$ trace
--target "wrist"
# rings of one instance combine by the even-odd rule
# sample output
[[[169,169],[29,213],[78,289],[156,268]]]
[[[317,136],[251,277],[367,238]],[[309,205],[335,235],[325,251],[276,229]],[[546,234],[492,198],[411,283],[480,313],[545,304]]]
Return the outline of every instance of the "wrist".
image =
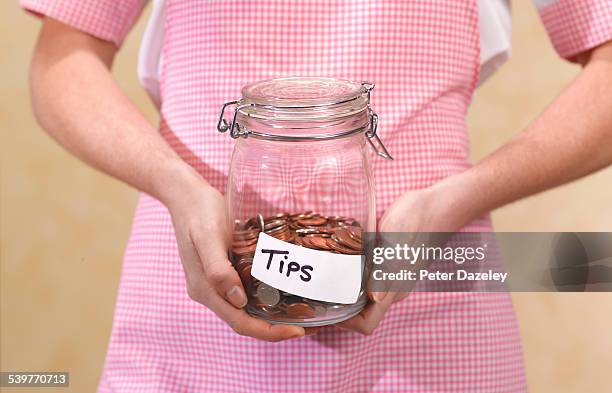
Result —
[[[481,216],[487,211],[481,203],[482,190],[467,172],[465,172],[444,179],[432,186],[429,190],[433,213],[439,215],[446,221],[447,226],[455,230],[459,229]]]
[[[206,181],[195,169],[179,158],[174,159],[170,159],[163,164],[155,175],[154,188],[154,196],[170,209],[179,204],[195,191],[211,187]]]

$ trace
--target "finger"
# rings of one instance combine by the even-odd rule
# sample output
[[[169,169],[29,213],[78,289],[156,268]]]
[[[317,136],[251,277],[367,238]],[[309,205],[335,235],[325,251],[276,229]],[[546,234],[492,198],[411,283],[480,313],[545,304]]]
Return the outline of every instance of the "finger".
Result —
[[[405,289],[400,287],[399,281],[395,281],[376,282],[371,276],[367,283],[367,295],[373,302],[378,303],[383,303],[388,296],[394,297],[399,291],[407,292]]]
[[[399,280],[376,280],[371,271],[366,282],[366,289],[368,296],[373,302],[382,303],[389,293],[401,291]],[[395,243],[388,233],[378,233],[376,240],[376,247],[394,247]],[[380,266],[380,270],[388,272],[396,272],[401,267],[397,265],[397,261],[384,261],[385,264]],[[404,269],[403,262],[401,268]]]
[[[176,237],[177,241],[179,254],[185,274],[187,290],[190,297],[195,300],[197,289],[205,279],[203,275],[203,268],[198,253],[196,252],[195,247],[189,236],[185,234],[183,235],[177,233]]]
[[[374,302],[379,303],[383,301],[385,300],[383,299],[387,296],[388,292],[377,292],[372,291],[368,292],[368,294],[369,298]]]
[[[228,259],[224,241],[216,237],[210,238],[205,241],[200,237],[194,239],[195,248],[201,262],[204,276],[206,281],[219,295],[236,308],[243,308],[247,303],[247,297],[238,274]],[[211,234],[203,234],[207,237]]]
[[[262,320],[251,317],[244,311],[238,311],[242,313],[242,317],[239,317],[239,321],[235,326],[230,325],[238,334],[253,337],[262,340],[275,342],[290,339],[302,337],[306,334],[305,329],[302,327],[289,325],[275,324],[271,324]]]
[[[227,304],[220,296],[212,292],[211,296],[213,301],[209,303],[211,310],[230,325],[235,332],[241,335],[268,341],[278,341],[305,336],[306,332],[303,327],[289,325],[273,324],[255,318],[246,313],[243,309],[237,309]]]
[[[378,291],[368,290],[367,292],[368,296],[373,302],[378,303],[383,303],[387,296],[392,296],[396,302],[399,296],[406,297],[408,293],[410,293],[414,286],[414,284],[400,284],[407,288],[401,287],[397,280],[389,284],[388,283],[385,291]],[[368,282],[368,286],[372,286],[374,285]],[[377,285],[380,286],[380,284]]]
[[[226,322],[235,331],[239,334],[269,341],[277,341],[304,336],[306,332],[304,328],[296,326],[282,325],[273,325],[261,320],[256,319],[247,314],[245,310],[236,308],[231,304],[213,288],[206,284],[206,279],[202,271],[189,278],[196,284],[188,288],[189,296],[195,301],[203,305],[212,311],[220,318]]]
[[[394,294],[390,293],[380,302],[369,303],[359,314],[352,318],[336,325],[336,326],[363,334],[368,335],[372,334],[375,329],[379,324],[387,310],[393,302]]]

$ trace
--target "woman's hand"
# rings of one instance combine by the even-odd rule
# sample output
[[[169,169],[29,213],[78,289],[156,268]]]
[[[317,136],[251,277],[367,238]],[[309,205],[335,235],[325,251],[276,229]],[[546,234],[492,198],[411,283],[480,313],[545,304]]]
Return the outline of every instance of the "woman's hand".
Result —
[[[228,258],[229,233],[224,198],[218,191],[201,180],[197,180],[190,186],[176,193],[167,203],[173,222],[180,254],[186,277],[187,290],[190,298],[204,305],[226,322],[239,334],[269,341],[276,341],[303,336],[306,332],[302,327],[282,325],[273,325],[248,315],[243,308],[248,301],[239,277]]]
[[[399,232],[409,234],[416,234],[430,232],[454,232],[469,222],[473,218],[466,206],[456,206],[458,199],[457,194],[452,193],[445,180],[434,186],[426,189],[407,192],[395,201],[386,211],[379,223],[378,232]],[[392,304],[405,298],[409,293],[391,290],[387,292],[369,292],[368,294],[371,300],[360,314],[337,325],[340,327],[368,335],[372,333],[379,324],[387,310]]]

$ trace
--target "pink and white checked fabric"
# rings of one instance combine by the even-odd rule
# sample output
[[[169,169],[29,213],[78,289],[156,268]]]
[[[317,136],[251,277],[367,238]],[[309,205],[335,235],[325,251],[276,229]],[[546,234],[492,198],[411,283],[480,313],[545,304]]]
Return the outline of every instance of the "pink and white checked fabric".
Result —
[[[379,134],[394,156],[395,162],[373,158],[378,218],[396,197],[408,190],[426,187],[469,167],[465,116],[479,72],[478,15],[475,1],[262,0],[242,1],[168,0],[161,80],[161,135],[190,164],[218,189],[224,190],[233,141],[214,130],[219,109],[224,101],[238,97],[242,85],[256,80],[293,75],[327,76],[375,82],[374,106],[381,119]],[[211,312],[188,298],[170,217],[164,206],[147,195],[141,195],[125,257],[112,334],[98,392],[344,392],[522,392],[526,391],[520,341],[510,297],[506,294],[415,293],[392,307],[376,332],[369,338],[328,326],[315,336],[279,343],[268,343],[237,335]],[[119,46],[142,8],[143,0],[20,0],[25,9],[54,18]],[[543,17],[561,54],[571,56],[610,36],[608,0],[579,2],[560,1],[543,10]],[[469,230],[490,229],[489,221],[485,217],[469,226]]]
[[[539,13],[557,53],[568,60],[574,61],[576,56],[587,49],[593,48],[612,39],[612,0],[588,1],[564,0],[554,0],[552,1],[543,1],[543,5],[539,7]]]

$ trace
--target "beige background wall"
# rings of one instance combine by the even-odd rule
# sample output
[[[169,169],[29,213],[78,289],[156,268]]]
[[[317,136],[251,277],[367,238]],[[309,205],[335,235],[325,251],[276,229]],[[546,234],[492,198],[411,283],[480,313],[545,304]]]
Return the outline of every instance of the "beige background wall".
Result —
[[[27,67],[38,26],[37,21],[21,12],[15,5],[16,1],[1,1],[0,6],[0,76],[1,182],[0,204],[1,246],[1,370],[55,370],[71,372],[71,391],[89,392],[94,390],[100,373],[110,328],[123,248],[127,240],[136,193],[127,187],[84,166],[51,141],[34,122],[29,107],[27,85]],[[612,362],[612,294],[516,294],[515,298],[524,344],[529,383],[533,392],[602,392],[609,388],[609,373]],[[514,1],[514,51],[512,60],[478,93],[469,118],[473,140],[473,158],[479,159],[523,128],[580,69],[559,60],[552,50],[530,1]],[[582,180],[495,211],[494,220],[499,231],[612,231],[612,168]],[[135,73],[137,49],[144,25],[144,17],[132,33],[117,59],[114,72],[120,84],[152,121],[156,119],[155,112],[137,83]]]

